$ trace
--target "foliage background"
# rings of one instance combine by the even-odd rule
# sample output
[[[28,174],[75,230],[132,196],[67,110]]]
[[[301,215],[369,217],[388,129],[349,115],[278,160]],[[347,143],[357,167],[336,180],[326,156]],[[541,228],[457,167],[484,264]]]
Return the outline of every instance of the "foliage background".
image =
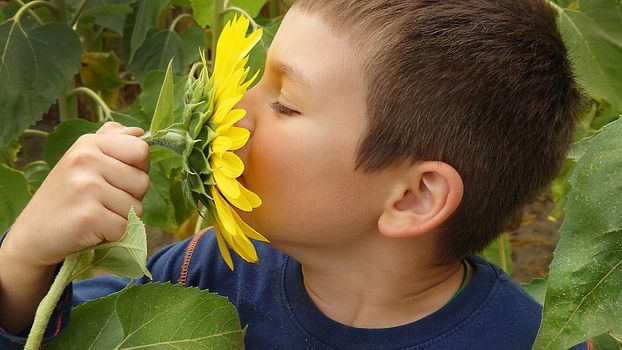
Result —
[[[210,49],[225,20],[237,14],[254,18],[253,24],[264,29],[262,41],[251,53],[250,66],[253,71],[263,68],[265,53],[288,6],[277,0],[40,0],[27,1],[0,1],[0,212],[0,230],[8,228],[67,148],[82,134],[95,131],[105,120],[115,120],[127,125],[148,129],[168,61],[174,57],[176,111],[181,107],[181,95],[189,64],[198,59],[198,48]],[[554,207],[548,215],[553,220],[565,218],[548,282],[539,280],[525,287],[545,300],[544,321],[536,347],[563,348],[600,334],[597,345],[604,349],[620,349],[622,318],[622,212],[622,182],[618,172],[621,166],[619,115],[622,111],[622,7],[620,0],[549,0],[558,13],[558,25],[569,50],[578,79],[590,94],[592,107],[582,118],[575,137],[576,143],[562,171],[550,188]],[[151,186],[144,200],[143,221],[180,239],[197,231],[202,225],[196,214],[184,205],[181,192],[179,166],[164,152],[156,147],[152,148]],[[482,254],[508,271],[512,270],[511,235],[504,235]],[[518,213],[516,222],[530,219]]]

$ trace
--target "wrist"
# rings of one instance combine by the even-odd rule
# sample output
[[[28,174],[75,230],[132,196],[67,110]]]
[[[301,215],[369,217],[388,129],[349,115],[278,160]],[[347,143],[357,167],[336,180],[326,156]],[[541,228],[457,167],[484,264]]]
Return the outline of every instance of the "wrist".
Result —
[[[26,268],[32,271],[48,271],[58,264],[52,263],[53,264],[46,263],[36,258],[32,251],[27,247],[21,246],[19,240],[16,239],[16,236],[20,235],[19,230],[13,225],[5,235],[0,243],[0,266],[9,266],[12,268]]]

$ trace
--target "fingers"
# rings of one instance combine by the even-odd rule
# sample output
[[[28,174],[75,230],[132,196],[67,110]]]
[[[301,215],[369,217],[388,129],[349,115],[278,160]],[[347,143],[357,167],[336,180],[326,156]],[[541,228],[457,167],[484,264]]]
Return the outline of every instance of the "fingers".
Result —
[[[126,164],[133,166],[146,172],[149,172],[149,145],[144,141],[133,135],[114,131],[120,131],[121,129],[114,125],[106,127],[108,125],[113,123],[107,123],[94,135],[97,139],[95,142],[101,151],[108,156],[117,159]],[[130,128],[127,132],[138,134],[139,131],[142,132],[141,128]]]
[[[136,199],[141,200],[147,191],[150,183],[149,176],[146,172],[133,166],[128,165],[116,159],[106,156],[98,165],[101,169],[100,171],[105,180],[111,185],[128,193]]]
[[[142,215],[142,203],[137,199],[128,193],[122,190],[112,186],[110,186],[103,191],[101,193],[100,201],[107,209],[127,219],[131,207],[133,206],[137,215]]]
[[[93,228],[94,232],[100,240],[111,242],[119,240],[123,235],[127,227],[127,218],[119,214],[104,207],[100,212],[102,213],[102,217],[97,221],[95,222],[96,227]],[[90,247],[93,244],[89,244]]]
[[[95,134],[125,134],[138,137],[143,136],[145,131],[138,127],[126,127],[120,123],[114,122],[106,122]]]

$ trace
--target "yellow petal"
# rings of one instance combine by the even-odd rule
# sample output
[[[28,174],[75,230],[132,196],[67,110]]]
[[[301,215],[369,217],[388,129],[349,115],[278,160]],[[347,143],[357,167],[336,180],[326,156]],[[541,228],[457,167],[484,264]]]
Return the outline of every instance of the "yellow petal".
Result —
[[[255,230],[243,221],[235,211],[232,211],[233,216],[239,227],[245,235],[253,239],[255,239],[264,242],[269,242],[269,240]]]
[[[214,114],[213,119],[214,123],[218,124],[223,122],[223,120],[232,109],[234,105],[238,103],[242,97],[241,93],[236,95],[231,96],[226,99],[222,101],[217,101],[216,110]]]
[[[228,137],[218,136],[212,140],[211,144],[212,152],[213,152],[218,155],[222,155],[225,152],[231,149],[233,143],[232,139]]]
[[[228,149],[231,150],[235,150],[239,149],[244,146],[250,137],[250,133],[247,129],[239,127],[232,126],[224,131],[219,137],[224,137],[228,138],[231,142],[231,144]]]
[[[222,235],[219,231],[219,228],[216,224],[215,228],[218,246],[222,256],[226,263],[233,272],[234,268],[231,256],[228,250],[222,237]]]
[[[246,196],[240,195],[239,197],[235,198],[227,198],[231,204],[240,209],[244,211],[248,212],[252,211],[253,207],[247,198]],[[242,188],[241,184],[239,188]]]
[[[217,189],[213,189],[212,193],[215,203],[217,220],[222,224],[222,229],[221,234],[226,237],[235,234],[237,225],[233,216],[234,212],[231,209],[229,205],[219,193]]]
[[[247,189],[242,185],[241,184],[239,185],[241,192],[240,198],[241,197],[245,197],[249,202],[253,208],[255,208],[259,207],[262,203],[260,197],[251,191]]]
[[[220,191],[227,199],[234,198],[234,199],[239,197],[241,193],[240,186],[239,182],[234,178],[226,177],[219,169],[215,168],[213,170],[213,175],[217,186]]]
[[[231,152],[225,152],[220,156],[216,156],[213,163],[213,167],[221,171],[223,175],[234,179],[238,177],[243,173],[244,169],[244,164],[238,156]]]
[[[217,126],[216,131],[219,134],[224,132],[231,127],[237,122],[244,118],[246,111],[242,109],[234,109],[230,111],[229,111],[224,119],[221,124]]]

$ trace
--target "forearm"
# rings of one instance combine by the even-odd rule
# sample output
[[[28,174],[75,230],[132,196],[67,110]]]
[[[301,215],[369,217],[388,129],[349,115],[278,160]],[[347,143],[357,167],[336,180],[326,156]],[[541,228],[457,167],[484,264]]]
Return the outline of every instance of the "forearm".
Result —
[[[0,325],[5,331],[16,334],[32,324],[37,307],[48,291],[54,277],[56,266],[37,266],[23,257],[29,253],[15,251],[7,241],[11,237],[7,237],[0,247]]]

